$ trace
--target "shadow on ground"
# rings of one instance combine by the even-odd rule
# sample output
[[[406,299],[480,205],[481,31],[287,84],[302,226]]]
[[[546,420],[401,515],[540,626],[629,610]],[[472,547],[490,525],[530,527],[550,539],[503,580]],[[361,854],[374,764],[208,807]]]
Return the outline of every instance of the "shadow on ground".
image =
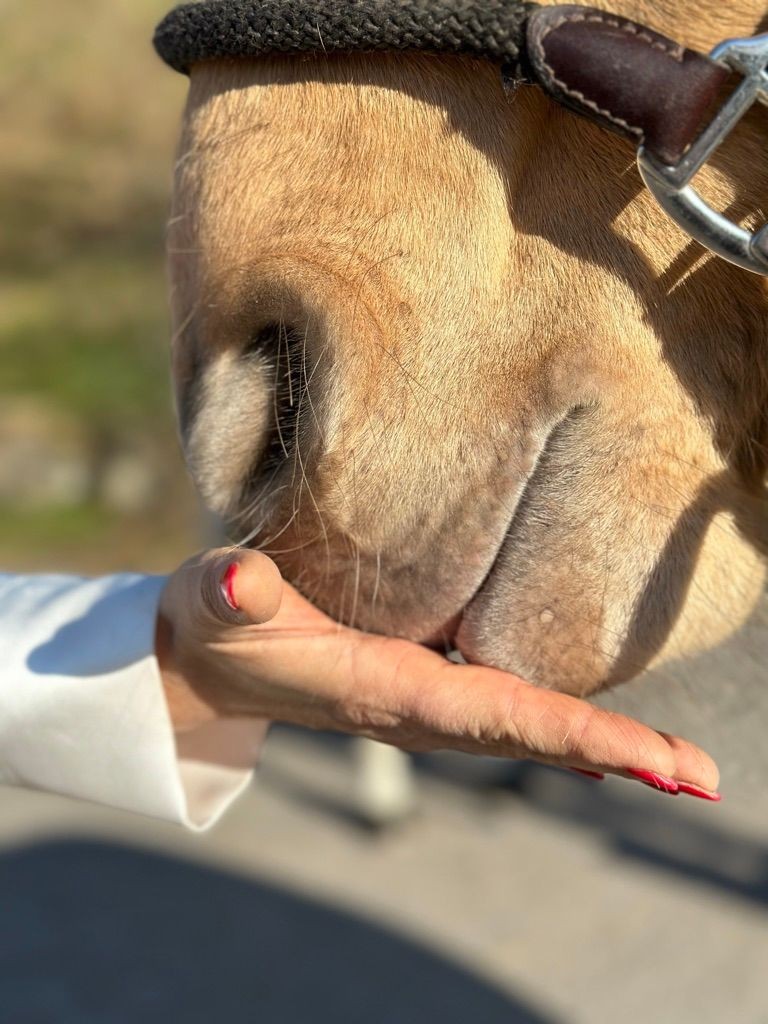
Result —
[[[572,828],[587,831],[618,856],[653,869],[768,909],[768,843],[719,823],[716,806],[707,804],[708,820],[679,813],[689,797],[670,798],[654,793],[648,801],[625,800],[625,783],[612,779],[600,784],[531,762],[514,762],[450,753],[419,755],[410,759],[418,776],[434,778],[490,802],[507,801],[512,794],[536,814],[551,817]],[[366,825],[350,802],[327,794],[313,779],[297,774],[289,774],[267,761],[262,771],[264,784],[299,805],[323,810],[345,827],[359,828]],[[332,751],[339,758],[350,758],[348,739],[344,737],[320,733],[311,735],[309,742]],[[279,727],[280,731],[290,733],[290,727]]]
[[[659,802],[645,804],[629,803],[622,799],[616,783],[597,788],[590,782],[560,778],[561,774],[539,766],[526,764],[520,773],[509,781],[509,785],[523,794],[535,810],[582,829],[589,830],[617,855],[635,860],[646,866],[716,890],[725,895],[746,900],[763,908],[768,908],[768,845],[752,837],[718,827],[716,815],[712,815],[711,822],[683,817],[677,810],[677,801],[684,798],[658,798]],[[589,793],[589,799],[574,799],[573,792],[578,789]],[[543,786],[538,780],[549,775]]]
[[[58,841],[18,849],[0,856],[0,1021],[16,1024],[126,1024],[183,1021],[187,1024],[258,1022],[262,1024],[355,1024],[466,1023],[469,1019],[489,1024],[552,1024],[556,1023],[424,947],[368,921],[274,887],[142,851],[102,843]]]

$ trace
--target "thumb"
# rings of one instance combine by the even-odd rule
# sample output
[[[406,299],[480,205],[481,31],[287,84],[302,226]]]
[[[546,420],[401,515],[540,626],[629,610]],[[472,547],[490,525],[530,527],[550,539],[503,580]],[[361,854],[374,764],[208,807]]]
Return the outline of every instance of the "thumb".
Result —
[[[234,548],[208,552],[197,565],[197,578],[198,600],[202,599],[202,613],[207,627],[256,625],[268,622],[277,614],[282,600],[283,582],[279,570],[273,561],[261,552]]]

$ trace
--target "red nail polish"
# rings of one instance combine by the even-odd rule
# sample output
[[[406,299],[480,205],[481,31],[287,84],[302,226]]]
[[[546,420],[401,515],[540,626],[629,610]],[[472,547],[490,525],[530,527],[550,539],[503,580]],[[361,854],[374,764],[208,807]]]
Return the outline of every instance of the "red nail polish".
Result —
[[[234,593],[234,580],[239,568],[239,564],[235,562],[229,565],[221,581],[221,591],[228,605],[235,611],[241,610]]]
[[[639,780],[644,784],[665,793],[672,795],[677,795],[679,791],[679,786],[676,781],[654,772],[643,770],[627,769],[628,774]]]
[[[571,771],[590,778],[598,780],[603,780],[605,777],[604,773],[586,770],[574,767],[570,767],[569,770]]]
[[[707,791],[700,787],[690,784],[680,782],[678,785],[679,792],[685,794],[695,797],[713,802],[719,802],[723,799],[718,792]]]

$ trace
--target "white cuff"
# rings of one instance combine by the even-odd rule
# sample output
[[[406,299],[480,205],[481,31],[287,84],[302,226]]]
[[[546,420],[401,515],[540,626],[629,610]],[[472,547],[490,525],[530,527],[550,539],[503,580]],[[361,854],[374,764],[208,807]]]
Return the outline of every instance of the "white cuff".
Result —
[[[210,826],[248,784],[269,724],[262,721],[221,721],[175,737],[154,652],[155,621],[164,578],[124,575],[94,580],[49,576],[0,576],[0,781],[57,792],[177,822],[195,830]]]

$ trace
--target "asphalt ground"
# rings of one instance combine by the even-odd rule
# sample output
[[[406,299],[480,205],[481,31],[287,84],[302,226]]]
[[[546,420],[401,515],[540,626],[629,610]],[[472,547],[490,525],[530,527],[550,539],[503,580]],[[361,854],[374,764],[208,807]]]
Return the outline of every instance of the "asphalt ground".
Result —
[[[714,651],[658,671],[601,698],[600,702],[696,740],[713,753],[722,768],[722,805],[667,797],[621,779],[596,783],[565,772],[448,755],[412,759],[417,807],[407,819],[388,829],[373,829],[359,813],[359,765],[347,740],[281,728],[272,731],[256,782],[216,829],[200,837],[165,824],[43,794],[0,788],[0,1024],[402,1024],[768,1024],[768,601],[763,602],[743,631]]]
[[[764,804],[729,791],[720,806],[664,796],[622,779],[597,783],[561,771],[446,755],[415,760],[417,807],[408,819],[385,831],[369,828],[357,813],[350,744],[337,738],[277,728],[270,737],[257,781],[215,830],[198,837],[165,824],[39,793],[0,789],[0,1024],[128,1024],[178,1021],[205,1024],[411,1024],[467,1024],[614,1024],[761,1024],[768,1021],[768,823]]]

